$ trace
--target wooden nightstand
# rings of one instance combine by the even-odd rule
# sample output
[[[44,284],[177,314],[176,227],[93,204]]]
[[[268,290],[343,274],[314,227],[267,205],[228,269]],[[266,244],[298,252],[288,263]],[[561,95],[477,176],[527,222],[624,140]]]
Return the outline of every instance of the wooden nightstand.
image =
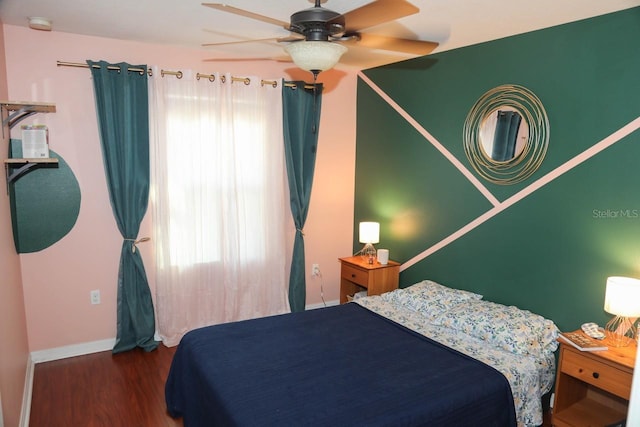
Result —
[[[632,379],[637,347],[633,344],[627,347],[616,348],[609,346],[609,350],[603,351],[583,352],[561,341],[559,363],[557,371],[555,391],[555,399],[552,417],[552,425],[557,427],[570,426],[608,426],[626,419],[631,389]]]
[[[366,259],[360,256],[351,256],[353,257],[340,258],[341,266],[340,297],[340,304],[344,303],[348,301],[348,296],[352,296],[356,293],[367,289],[367,295],[378,295],[398,288],[399,280],[399,263],[389,260],[388,264],[382,265],[376,261],[372,264],[368,264]]]

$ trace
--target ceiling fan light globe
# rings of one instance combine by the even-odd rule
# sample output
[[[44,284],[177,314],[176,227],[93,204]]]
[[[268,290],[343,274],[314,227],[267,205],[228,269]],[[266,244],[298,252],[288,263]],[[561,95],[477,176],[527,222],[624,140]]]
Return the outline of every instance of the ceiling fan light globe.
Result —
[[[301,41],[292,43],[285,47],[285,51],[291,56],[294,63],[300,68],[309,71],[325,71],[332,68],[337,64],[341,57],[348,49],[344,46],[335,42],[323,41]]]

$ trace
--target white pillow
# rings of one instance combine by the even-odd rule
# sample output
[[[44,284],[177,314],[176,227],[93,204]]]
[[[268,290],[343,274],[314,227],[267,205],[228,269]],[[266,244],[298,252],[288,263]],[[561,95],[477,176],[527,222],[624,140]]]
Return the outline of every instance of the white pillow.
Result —
[[[439,325],[464,332],[474,337],[479,338],[512,353],[539,356],[554,352],[557,348],[558,344],[556,340],[559,330],[553,322],[541,316],[514,306],[507,306],[488,301],[472,300],[457,305],[451,309],[442,313],[433,320],[434,324]]]
[[[388,302],[397,304],[432,318],[440,314],[465,301],[482,299],[482,295],[476,294],[468,291],[450,288],[430,280],[425,280],[403,289],[399,289],[382,295],[382,298]]]

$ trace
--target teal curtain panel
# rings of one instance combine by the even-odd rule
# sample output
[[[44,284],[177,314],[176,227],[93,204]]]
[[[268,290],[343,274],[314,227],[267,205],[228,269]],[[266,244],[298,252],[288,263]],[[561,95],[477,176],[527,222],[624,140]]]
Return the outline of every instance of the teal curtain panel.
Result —
[[[305,258],[303,227],[308,213],[316,159],[318,136],[318,127],[321,109],[322,85],[317,83],[312,89],[306,89],[303,81],[289,82],[287,86],[283,85],[283,126],[286,163],[290,194],[291,210],[296,227],[296,231],[291,266],[289,286],[289,298],[290,308],[292,312],[304,311],[306,298]]]
[[[503,111],[499,110],[497,113],[497,121],[493,144],[492,159],[496,161],[510,161],[514,156],[518,132],[521,121],[521,117],[518,112],[510,111]]]
[[[109,64],[104,61],[95,62],[87,60],[92,73],[103,160],[111,204],[118,228],[123,238],[118,276],[117,309],[117,336],[113,352],[118,353],[140,347],[147,351],[153,351],[159,344],[154,340],[155,326],[154,308],[142,259],[135,245],[141,221],[147,209],[150,177],[147,74],[127,70],[132,66],[125,63]],[[147,69],[146,65],[138,65],[134,68]]]

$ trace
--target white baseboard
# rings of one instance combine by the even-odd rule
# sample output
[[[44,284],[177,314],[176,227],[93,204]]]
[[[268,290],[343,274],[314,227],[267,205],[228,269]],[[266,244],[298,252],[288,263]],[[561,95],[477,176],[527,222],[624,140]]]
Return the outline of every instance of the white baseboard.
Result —
[[[72,357],[110,350],[114,347],[116,338],[77,344],[49,349],[32,352],[31,357],[29,362],[33,365],[39,363],[47,362]],[[306,306],[306,310],[314,309],[332,306],[339,305],[339,300],[332,300],[325,303],[319,303]],[[157,333],[154,339],[161,341]],[[30,368],[33,370],[33,366]]]
[[[31,360],[34,364],[51,361],[94,353],[113,349],[115,342],[115,338],[109,339],[77,344],[45,350],[37,351],[31,353]]]
[[[333,301],[328,301],[325,303],[318,303],[305,306],[305,310],[310,310],[332,306],[339,305],[339,300],[331,300]]]
[[[105,351],[114,349],[116,338],[108,339],[71,345],[32,352],[31,357],[29,362],[33,365],[39,363],[57,360]],[[310,310],[320,308],[339,305],[339,300],[332,300],[325,303],[319,303],[306,306],[306,310]],[[156,332],[155,340],[162,341]],[[33,366],[30,368],[33,370]]]
[[[29,359],[28,357],[25,378],[25,382],[23,394],[23,399],[21,411],[20,422],[20,427],[28,427],[30,419],[30,410],[31,406],[33,385],[34,371],[34,364],[30,357]]]

